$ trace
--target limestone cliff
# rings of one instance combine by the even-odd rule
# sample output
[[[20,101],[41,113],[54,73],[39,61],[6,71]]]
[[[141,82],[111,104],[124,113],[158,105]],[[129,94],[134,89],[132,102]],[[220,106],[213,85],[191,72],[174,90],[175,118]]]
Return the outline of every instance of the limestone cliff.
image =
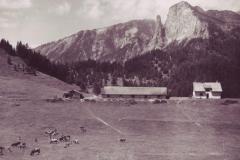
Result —
[[[174,41],[181,41],[185,39],[201,38],[206,39],[209,37],[208,26],[208,24],[200,19],[198,15],[201,14],[198,12],[202,9],[198,8],[195,8],[186,2],[181,2],[169,8],[169,11],[165,25],[166,36],[167,42],[168,44]]]
[[[156,23],[155,32],[153,37],[148,46],[148,48],[149,50],[154,49],[162,49],[165,45],[165,29],[162,23],[160,15],[158,15],[156,19]]]

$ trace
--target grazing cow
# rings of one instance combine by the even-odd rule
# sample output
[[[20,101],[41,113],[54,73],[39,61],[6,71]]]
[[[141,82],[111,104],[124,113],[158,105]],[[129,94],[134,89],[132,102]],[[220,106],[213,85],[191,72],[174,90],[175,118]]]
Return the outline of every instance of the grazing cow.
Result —
[[[79,144],[79,143],[78,139],[74,139],[76,140],[73,140],[74,145],[75,144]]]
[[[31,151],[30,155],[33,156],[35,155],[36,152],[38,156],[40,153],[40,148],[35,148]]]
[[[64,148],[66,148],[70,147],[71,143],[66,143],[68,144],[65,144]]]
[[[45,131],[45,134],[49,135],[54,131]]]
[[[20,140],[19,142],[16,142],[10,145],[13,147],[17,147],[21,144]]]
[[[9,147],[6,149],[10,152],[12,152],[11,147]]]
[[[21,143],[19,147],[21,149],[25,149],[26,147],[26,143]]]
[[[58,139],[51,139],[50,142],[50,144],[57,144],[59,142]]]
[[[122,143],[126,142],[126,139],[125,138],[121,138],[120,141],[120,142],[124,142]]]
[[[87,132],[86,128],[82,126],[83,127],[80,127],[82,133],[86,133]]]
[[[57,131],[57,129],[53,129],[55,130],[50,130],[45,132],[45,134],[50,135],[48,136],[53,136],[58,134]]]
[[[64,142],[69,142],[71,138],[70,139],[70,135],[64,136],[63,134],[59,139],[59,141]]]
[[[56,131],[55,131],[50,135],[53,136],[57,136],[59,133]]]
[[[59,139],[60,142],[64,142],[65,141],[65,137],[63,136],[62,135]]]
[[[3,152],[5,149],[4,147],[0,146],[0,156],[4,155]]]

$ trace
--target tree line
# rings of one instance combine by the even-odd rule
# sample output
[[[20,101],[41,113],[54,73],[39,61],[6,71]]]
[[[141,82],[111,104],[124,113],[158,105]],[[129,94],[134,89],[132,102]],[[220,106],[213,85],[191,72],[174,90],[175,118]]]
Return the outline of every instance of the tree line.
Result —
[[[173,44],[171,45],[163,51],[159,50],[154,50],[147,52],[147,53],[129,60],[124,63],[112,62],[101,62],[93,60],[89,60],[63,64],[52,62],[44,56],[34,51],[28,47],[28,45],[18,42],[15,50],[6,40],[1,40],[0,47],[4,49],[12,56],[19,56],[24,60],[26,64],[42,72],[57,78],[71,84],[77,84],[82,90],[86,90],[88,88],[92,88],[95,93],[99,94],[103,86],[107,85],[138,86],[150,86],[159,87],[164,86],[168,87],[170,96],[192,96],[192,85],[194,81],[203,82],[211,82],[218,81],[222,83],[224,97],[240,97],[240,73],[240,59],[240,29],[239,29],[230,30],[229,33],[224,33],[220,31],[221,33],[211,35],[209,40],[197,39],[192,40],[185,44]]]

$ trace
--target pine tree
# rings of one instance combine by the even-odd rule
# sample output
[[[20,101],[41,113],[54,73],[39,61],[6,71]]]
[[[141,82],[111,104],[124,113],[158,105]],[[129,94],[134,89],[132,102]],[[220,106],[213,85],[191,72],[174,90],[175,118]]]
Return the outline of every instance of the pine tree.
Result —
[[[12,61],[10,55],[7,59],[7,63],[10,65],[12,65]]]
[[[98,83],[94,83],[93,88],[93,93],[97,95],[99,95],[101,92],[101,88],[99,84]]]

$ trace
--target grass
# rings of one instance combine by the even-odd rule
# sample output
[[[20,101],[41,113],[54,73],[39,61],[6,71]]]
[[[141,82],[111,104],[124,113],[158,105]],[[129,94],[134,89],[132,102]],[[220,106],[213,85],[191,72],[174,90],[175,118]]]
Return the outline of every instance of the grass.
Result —
[[[129,106],[124,103],[112,102],[82,103],[78,101],[59,103],[49,103],[43,100],[23,101],[20,106],[14,106],[10,103],[2,100],[0,118],[1,116],[0,145],[4,146],[9,145],[17,140],[20,135],[27,143],[28,147],[25,152],[17,151],[11,154],[7,152],[3,159],[9,160],[18,157],[22,157],[22,159],[32,159],[29,154],[31,148],[37,147],[41,147],[41,154],[33,159],[52,159],[56,160],[69,159],[75,160],[82,159],[149,159],[151,160],[160,159],[225,159],[238,160],[240,155],[240,121],[240,105],[221,105],[221,101],[194,101],[188,100],[178,104],[178,101],[169,101],[168,104],[159,104],[159,105],[141,102],[133,106]],[[47,127],[56,127],[60,133],[69,134],[74,139],[79,139],[80,145],[75,144],[68,148],[64,148],[65,143],[55,144],[49,144],[49,138],[43,134]],[[80,126],[84,126],[87,130],[86,134],[81,134]],[[118,142],[120,138],[125,138],[128,140],[124,143]],[[35,138],[38,138],[38,143],[33,142]]]

